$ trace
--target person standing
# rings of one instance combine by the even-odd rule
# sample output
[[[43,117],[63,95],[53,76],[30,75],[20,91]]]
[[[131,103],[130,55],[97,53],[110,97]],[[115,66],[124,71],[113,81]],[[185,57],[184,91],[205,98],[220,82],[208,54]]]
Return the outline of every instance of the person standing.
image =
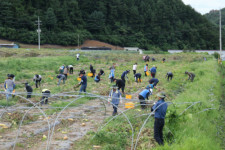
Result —
[[[120,102],[121,97],[122,99],[120,91],[118,90],[116,85],[115,85],[111,88],[113,88],[109,94],[109,99],[111,99],[111,102],[113,107],[113,111],[112,115],[114,116],[117,115],[117,109]]]
[[[146,104],[145,100],[146,98],[148,101],[148,97],[150,96],[150,89],[144,89],[140,94],[139,92],[139,97],[141,108],[144,109],[146,108]]]
[[[9,77],[5,80],[4,84],[4,88],[6,92],[6,99],[9,100],[9,99],[12,95],[12,93],[15,88],[15,84],[12,78],[13,77],[7,76]]]
[[[82,92],[86,92],[87,84],[87,77],[85,76],[85,72],[84,71],[80,71],[80,75],[81,81],[79,84],[81,85],[80,92],[81,93]]]
[[[118,88],[119,91],[121,88],[123,95],[124,93],[125,85],[124,81],[120,79],[115,79],[114,77],[114,82],[116,82],[116,85]]]
[[[171,81],[173,77],[173,73],[172,72],[168,72],[166,75],[168,82],[170,79]]]
[[[37,89],[38,87],[39,84],[39,88],[41,83],[42,77],[42,76],[37,74],[35,75],[34,76],[33,80],[35,83]]]
[[[154,64],[153,67],[150,69],[151,75],[154,79],[155,78],[156,72],[156,68]]]
[[[111,80],[111,84],[114,80],[114,77],[115,69],[112,67],[110,67],[110,72],[109,79]]]
[[[161,92],[157,94],[158,100],[156,104],[152,107],[152,111],[155,111],[155,116],[154,114],[155,119],[154,126],[154,137],[156,141],[159,145],[164,145],[163,134],[163,129],[165,122],[165,118],[168,105],[167,104],[164,99],[165,99],[166,95],[164,92]]]
[[[147,75],[147,73],[146,73],[148,70],[148,65],[147,63],[144,67],[144,72],[146,77]]]
[[[127,70],[122,73],[121,78],[124,81],[124,83],[126,83],[126,79],[128,80],[128,76],[127,75],[129,74],[130,70]],[[125,79],[125,78],[127,78]]]
[[[133,73],[135,76],[137,68],[137,64],[136,62],[133,66]]]
[[[80,54],[78,53],[76,54],[77,60],[78,62],[79,60]]]

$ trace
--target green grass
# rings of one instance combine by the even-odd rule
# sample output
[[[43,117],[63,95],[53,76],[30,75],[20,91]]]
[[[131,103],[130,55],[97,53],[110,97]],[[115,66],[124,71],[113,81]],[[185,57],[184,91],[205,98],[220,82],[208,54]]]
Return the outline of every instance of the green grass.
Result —
[[[176,103],[183,102],[193,102],[200,101],[201,103],[197,104],[189,109],[182,116],[178,116],[191,104],[180,104],[170,105],[167,112],[166,121],[164,132],[166,143],[164,147],[158,147],[153,138],[153,121],[148,121],[138,143],[138,149],[148,149],[152,147],[156,149],[186,150],[193,149],[221,149],[222,140],[217,137],[217,126],[225,123],[219,119],[225,111],[218,111],[222,93],[221,88],[225,83],[218,72],[219,68],[217,63],[211,55],[190,53],[183,53],[181,54],[149,54],[150,58],[154,57],[157,62],[149,62],[149,70],[153,65],[157,65],[157,77],[160,81],[157,87],[167,93],[167,101],[171,101]],[[28,81],[33,87],[35,93],[41,93],[41,89],[36,89],[32,81],[33,75],[37,73],[42,75],[43,79],[43,84],[41,88],[49,88],[53,94],[64,92],[73,91],[73,86],[79,82],[77,80],[79,69],[84,69],[89,73],[89,66],[91,63],[98,72],[102,67],[106,74],[99,83],[95,83],[93,78],[88,77],[88,85],[87,92],[104,95],[108,95],[110,88],[113,84],[109,83],[108,75],[110,71],[109,68],[114,62],[117,65],[115,75],[116,78],[120,78],[122,72],[128,69],[132,70],[132,66],[136,61],[138,64],[137,72],[142,73],[143,82],[139,84],[135,84],[132,72],[128,75],[130,82],[126,84],[125,93],[133,93],[145,88],[150,77],[144,77],[144,66],[146,63],[142,60],[142,56],[136,53],[118,52],[81,52],[81,56],[80,61],[76,61],[75,54],[67,51],[62,52],[51,50],[38,51],[34,50],[29,51],[23,50],[12,57],[0,58],[0,64],[1,68],[0,75],[0,83],[4,83],[5,78],[7,73],[12,73],[16,75],[16,91],[24,92],[24,87],[23,82]],[[129,149],[131,140],[131,128],[124,117],[120,116],[110,123],[102,130],[98,132],[95,138],[91,140],[91,138],[96,132],[91,132],[74,144],[74,149],[92,149],[94,145],[100,145],[102,149]],[[69,65],[74,64],[75,74],[69,76],[65,85],[56,86],[57,82],[56,76],[58,73],[58,69],[62,64]],[[146,117],[147,116],[137,117],[137,114],[142,114],[136,109],[126,112],[134,128],[134,135],[135,139]],[[52,107],[64,107],[70,103],[65,101],[69,97],[65,97],[60,100],[50,100]],[[93,98],[83,98],[71,104],[70,107],[76,107],[87,102]],[[194,72],[196,77],[193,83],[187,80],[188,77],[183,73],[186,71]],[[168,83],[165,76],[168,71],[174,72],[174,79]],[[40,55],[43,57],[24,57],[24,53],[29,54],[32,52]],[[62,110],[62,108],[45,110],[48,115]],[[196,113],[208,108],[216,108],[216,110],[211,110],[198,114]],[[5,106],[4,96],[0,96],[0,105]],[[20,99],[18,98],[13,100],[11,105],[18,104]],[[36,96],[30,100],[38,102],[40,97]],[[166,63],[161,63],[162,58],[166,57]],[[156,101],[155,94],[149,98]],[[220,69],[220,73],[224,75],[224,69]],[[207,61],[203,61],[203,57],[207,57]],[[105,121],[110,120],[108,117]],[[14,53],[17,51],[11,51]]]

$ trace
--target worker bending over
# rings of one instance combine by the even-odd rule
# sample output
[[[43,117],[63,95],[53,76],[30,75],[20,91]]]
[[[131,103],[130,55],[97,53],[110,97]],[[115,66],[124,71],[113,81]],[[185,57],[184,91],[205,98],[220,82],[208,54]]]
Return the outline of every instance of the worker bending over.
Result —
[[[46,104],[48,104],[48,99],[50,96],[50,92],[51,94],[50,90],[46,89],[43,89],[42,92],[41,105]]]
[[[130,70],[127,70],[122,73],[121,78],[124,81],[124,83],[126,83],[126,79],[128,80],[128,76],[127,75],[129,74]],[[125,79],[125,78],[127,78]]]
[[[33,81],[35,82],[36,88],[38,88],[38,84],[40,88],[42,77],[43,76],[36,74],[35,76],[34,74]]]
[[[116,82],[116,85],[118,88],[119,91],[121,89],[123,94],[124,94],[125,84],[123,80],[119,79],[114,79],[114,82]]]
[[[135,81],[136,82],[138,82],[136,83],[141,82],[141,75],[142,77],[141,73],[137,73],[134,75]]]
[[[190,72],[187,72],[186,70],[185,75],[186,73],[189,77],[188,80],[191,80],[192,83],[195,77],[195,74]]]
[[[168,82],[170,79],[171,81],[173,77],[173,73],[172,72],[168,72],[166,75]]]

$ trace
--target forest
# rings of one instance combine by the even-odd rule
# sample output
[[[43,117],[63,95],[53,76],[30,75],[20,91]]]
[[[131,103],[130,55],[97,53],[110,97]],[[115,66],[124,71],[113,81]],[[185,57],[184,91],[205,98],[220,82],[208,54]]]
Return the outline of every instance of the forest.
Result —
[[[185,4],[180,0],[109,0],[105,1],[99,0],[29,0],[8,0],[6,1],[0,0],[0,38],[30,44],[37,44],[37,20],[39,15],[41,22],[41,44],[77,45],[78,37],[81,43],[88,39],[98,40],[120,46],[134,46],[149,50],[187,49],[218,49],[219,45],[218,36],[219,38],[218,27],[209,21],[208,21],[206,17],[197,12],[190,6]]]

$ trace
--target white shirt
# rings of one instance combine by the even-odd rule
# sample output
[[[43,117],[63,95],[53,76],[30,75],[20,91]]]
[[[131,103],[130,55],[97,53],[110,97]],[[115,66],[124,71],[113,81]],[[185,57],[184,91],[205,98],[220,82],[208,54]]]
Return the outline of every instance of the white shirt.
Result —
[[[137,64],[133,65],[133,70],[136,70],[137,69],[137,65],[135,65]]]
[[[69,69],[70,68],[74,67],[72,65],[68,65]]]
[[[75,55],[78,57],[76,58],[79,58],[79,54]]]

